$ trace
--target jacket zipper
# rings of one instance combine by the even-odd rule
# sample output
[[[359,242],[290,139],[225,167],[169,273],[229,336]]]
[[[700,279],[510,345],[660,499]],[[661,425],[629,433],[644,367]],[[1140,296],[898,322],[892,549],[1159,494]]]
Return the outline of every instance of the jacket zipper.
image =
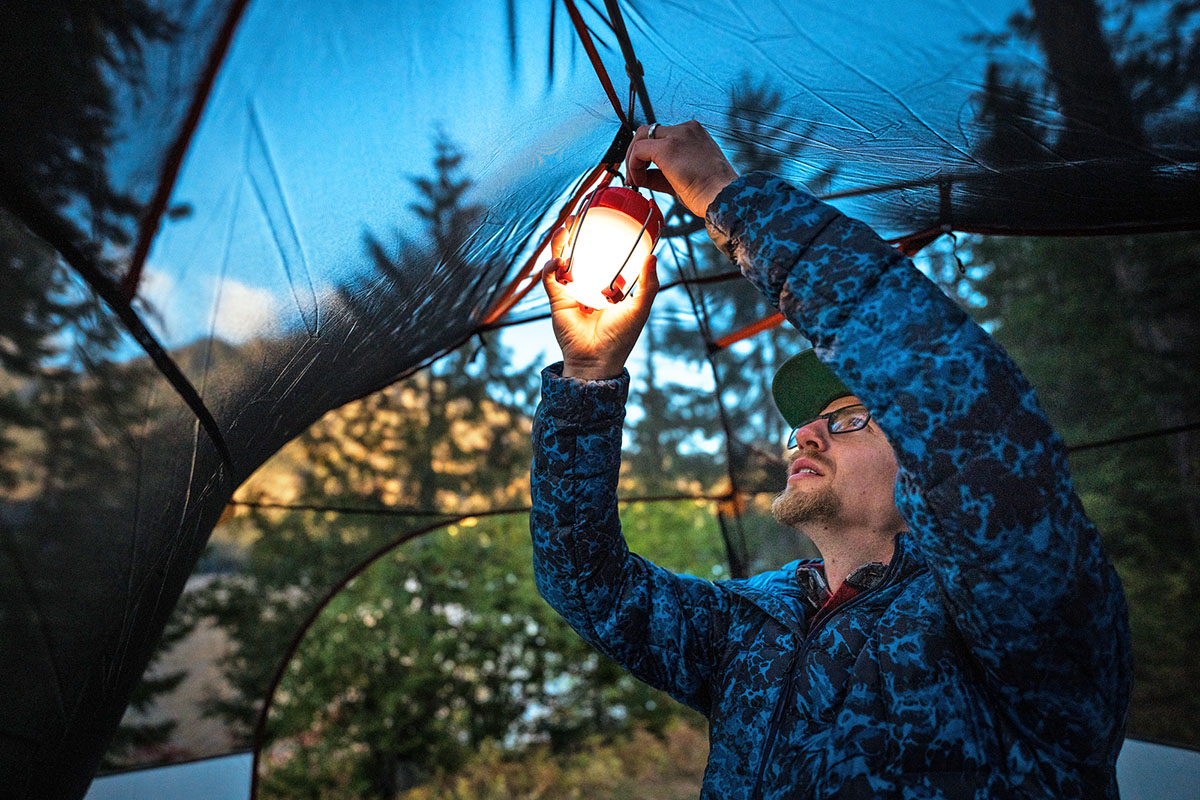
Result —
[[[800,649],[794,650],[788,665],[786,677],[782,693],[773,712],[755,784],[754,789],[751,795],[752,800],[761,800],[764,773],[778,733],[787,699],[790,694],[794,679],[795,669],[801,654],[807,653],[807,643],[811,637],[811,633]]]
[[[784,686],[773,713],[754,788],[750,800],[761,800],[762,796],[765,768],[772,753],[782,720],[783,713],[793,684],[797,663],[801,664],[817,634],[837,615],[853,607],[871,595],[890,586],[898,569],[898,563],[904,558],[902,552],[889,563],[884,575],[876,586],[862,592],[834,609],[804,638],[801,648],[794,652],[789,662]]]

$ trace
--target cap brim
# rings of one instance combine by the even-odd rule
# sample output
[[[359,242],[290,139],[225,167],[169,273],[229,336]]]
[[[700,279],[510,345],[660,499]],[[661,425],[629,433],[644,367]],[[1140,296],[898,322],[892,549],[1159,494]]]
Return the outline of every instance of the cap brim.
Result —
[[[777,407],[789,425],[797,427],[815,418],[830,403],[839,398],[853,394],[851,390],[828,368],[817,357],[815,351],[810,349],[789,358],[777,371],[772,384],[772,392]]]

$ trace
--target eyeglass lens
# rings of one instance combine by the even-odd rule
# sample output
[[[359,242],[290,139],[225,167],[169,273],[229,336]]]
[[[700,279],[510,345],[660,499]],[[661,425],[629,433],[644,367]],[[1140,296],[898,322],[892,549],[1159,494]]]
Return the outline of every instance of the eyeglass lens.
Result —
[[[786,447],[794,450],[797,446],[796,434],[799,430],[814,421],[822,419],[826,420],[829,432],[833,434],[849,433],[864,428],[871,418],[870,412],[864,405],[855,405],[847,406],[817,417],[813,420],[791,430]]]

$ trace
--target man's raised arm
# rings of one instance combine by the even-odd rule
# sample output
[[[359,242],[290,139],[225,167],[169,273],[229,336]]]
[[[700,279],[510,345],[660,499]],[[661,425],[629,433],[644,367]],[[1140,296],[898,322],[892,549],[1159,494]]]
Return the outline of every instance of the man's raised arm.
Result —
[[[641,130],[628,154],[630,173],[651,184],[666,178],[720,190],[717,194],[680,195],[696,215],[706,215],[710,234],[765,296],[813,343],[819,356],[870,409],[894,447],[899,467],[895,501],[936,579],[963,639],[1017,730],[1070,761],[1091,763],[1114,756],[1123,732],[1130,682],[1128,617],[1119,581],[1072,487],[1065,450],[1028,385],[1004,351],[904,257],[867,227],[773,176],[756,172],[731,182],[721,167],[704,167],[716,158],[693,123],[666,128],[652,141]],[[661,177],[646,169],[651,161],[661,170]],[[705,181],[705,168],[721,179]]]
[[[899,468],[895,501],[941,587],[959,629],[989,683],[1021,732],[1069,758],[1085,760],[1111,753],[1122,735],[1130,678],[1127,614],[1119,581],[1072,487],[1065,449],[1020,372],[991,337],[871,229],[771,176],[755,173],[728,187],[709,209],[710,228],[757,287],[813,342],[819,356],[871,409],[895,449]]]

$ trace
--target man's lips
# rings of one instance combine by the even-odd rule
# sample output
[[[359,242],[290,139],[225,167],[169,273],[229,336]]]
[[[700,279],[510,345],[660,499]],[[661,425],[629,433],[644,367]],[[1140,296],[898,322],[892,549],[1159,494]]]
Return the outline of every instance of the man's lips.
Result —
[[[825,472],[815,461],[807,458],[798,458],[790,463],[788,471],[788,479],[797,478],[807,478],[824,476]]]

